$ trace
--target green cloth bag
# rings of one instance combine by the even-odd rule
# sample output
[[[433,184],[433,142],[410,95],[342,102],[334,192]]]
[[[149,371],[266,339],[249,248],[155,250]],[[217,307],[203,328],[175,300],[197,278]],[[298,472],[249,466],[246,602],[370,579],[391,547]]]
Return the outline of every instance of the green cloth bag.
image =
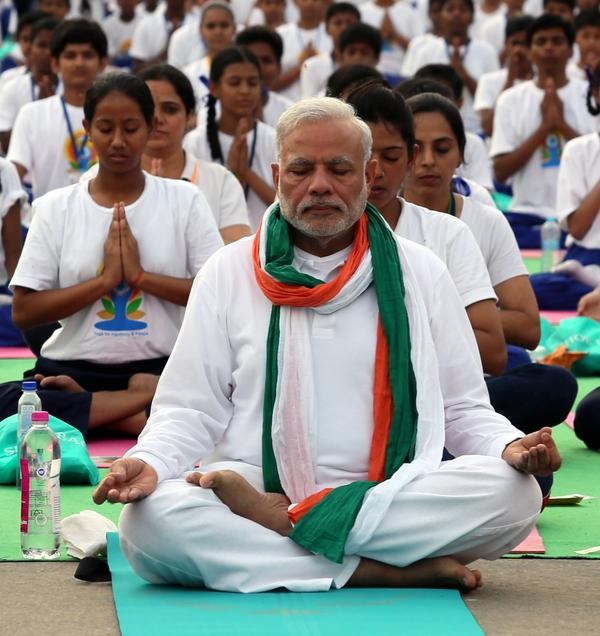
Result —
[[[590,318],[579,316],[562,320],[558,325],[551,325],[548,321],[542,320],[542,334],[540,344],[549,354],[561,345],[566,346],[567,350],[573,352],[582,352],[587,355],[573,364],[572,371],[576,376],[590,376],[600,374],[600,323]]]
[[[90,458],[84,438],[79,430],[56,417],[49,415],[49,425],[58,438],[61,450],[61,463],[60,480],[61,484],[89,484],[96,485],[99,481],[99,471]],[[18,458],[17,441],[17,414],[0,421],[0,484],[15,484]]]

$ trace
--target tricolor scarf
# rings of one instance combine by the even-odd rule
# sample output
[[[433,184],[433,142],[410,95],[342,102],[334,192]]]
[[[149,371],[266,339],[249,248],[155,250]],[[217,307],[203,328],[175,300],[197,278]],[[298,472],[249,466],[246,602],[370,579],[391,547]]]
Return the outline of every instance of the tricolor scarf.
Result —
[[[343,559],[347,540],[368,491],[379,482],[389,479],[404,463],[414,459],[417,430],[416,382],[411,361],[409,322],[404,300],[405,292],[396,238],[376,209],[368,203],[366,210],[357,224],[351,252],[336,278],[327,283],[297,271],[292,265],[294,253],[289,227],[276,204],[269,210],[255,238],[253,251],[255,276],[261,290],[273,304],[267,340],[267,355],[263,418],[263,478],[266,492],[285,492],[291,500],[299,502],[291,511],[290,518],[296,523],[289,537],[307,549],[338,563]],[[369,465],[368,480],[319,491],[315,483],[309,433],[313,412],[312,384],[309,379],[310,345],[306,313],[293,308],[310,307],[321,313],[331,313],[353,302],[372,282],[374,286],[379,310],[373,396],[373,431]]]

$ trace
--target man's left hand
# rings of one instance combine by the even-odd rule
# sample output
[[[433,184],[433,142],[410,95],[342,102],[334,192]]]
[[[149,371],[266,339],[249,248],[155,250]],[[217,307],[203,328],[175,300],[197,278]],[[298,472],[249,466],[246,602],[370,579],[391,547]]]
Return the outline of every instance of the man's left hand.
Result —
[[[552,437],[552,430],[549,426],[527,435],[507,445],[502,454],[502,458],[510,465],[522,472],[544,476],[548,476],[559,469],[562,461],[557,447]]]

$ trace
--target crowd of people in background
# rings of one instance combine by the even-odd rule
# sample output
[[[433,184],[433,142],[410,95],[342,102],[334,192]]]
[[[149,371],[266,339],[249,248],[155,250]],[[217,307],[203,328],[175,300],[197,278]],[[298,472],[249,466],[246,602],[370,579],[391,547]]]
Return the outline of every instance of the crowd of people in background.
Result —
[[[378,169],[368,198],[396,233],[429,247],[447,264],[475,335],[493,406],[523,431],[562,422],[576,398],[576,381],[565,369],[532,364],[528,352],[537,348],[540,336],[538,308],[579,310],[581,314],[600,318],[600,140],[597,116],[600,112],[600,13],[598,0],[255,0],[37,0],[2,0],[0,14],[0,208],[1,230],[0,253],[0,342],[17,345],[22,337],[37,355],[34,371],[49,410],[87,432],[100,426],[136,434],[143,429],[159,376],[175,343],[194,277],[212,253],[257,231],[265,210],[277,199],[271,174],[277,146],[275,127],[283,112],[304,97],[330,96],[350,103],[371,129]],[[549,217],[557,217],[566,236],[567,254],[553,271],[529,277],[518,249],[540,247],[540,227]],[[16,382],[0,386],[2,410],[9,413],[19,393]]]

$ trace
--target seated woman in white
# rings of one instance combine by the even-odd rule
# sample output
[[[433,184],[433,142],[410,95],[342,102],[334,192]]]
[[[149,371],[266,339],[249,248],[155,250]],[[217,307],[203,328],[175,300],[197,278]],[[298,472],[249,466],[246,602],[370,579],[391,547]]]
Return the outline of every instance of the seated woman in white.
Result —
[[[52,191],[34,202],[35,212],[23,252],[11,282],[14,291],[13,316],[16,325],[23,329],[59,321],[60,326],[44,344],[33,371],[41,386],[44,409],[86,432],[99,426],[137,435],[146,422],[146,414],[158,379],[177,337],[193,279],[210,255],[223,245],[209,206],[197,188],[183,182],[150,176],[142,171],[141,159],[152,129],[155,103],[145,82],[128,74],[102,76],[86,94],[84,125],[99,157],[99,171],[93,179]],[[13,390],[5,386],[1,392],[2,409],[15,413],[19,382]]]

